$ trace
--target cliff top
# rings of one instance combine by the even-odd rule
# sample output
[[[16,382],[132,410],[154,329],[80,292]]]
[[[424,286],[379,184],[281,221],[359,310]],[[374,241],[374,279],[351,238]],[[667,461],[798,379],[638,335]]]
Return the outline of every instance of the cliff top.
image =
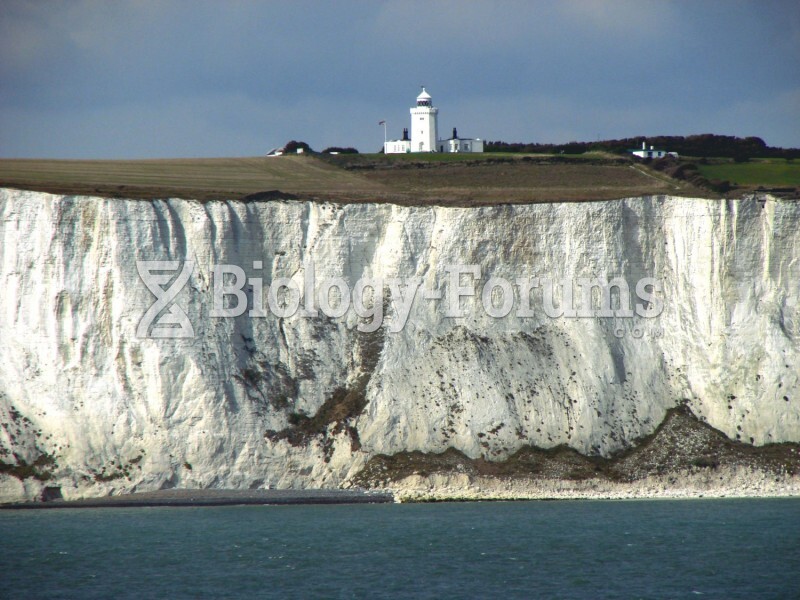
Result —
[[[572,156],[488,153],[480,155],[340,155],[324,157],[306,156],[137,160],[80,160],[0,159],[0,186],[64,194],[151,199],[177,197],[201,200],[296,198],[346,203],[361,202],[390,202],[407,205],[429,204],[459,206],[475,206],[504,203],[561,202],[605,200],[644,195],[663,194],[698,197],[714,197],[713,193],[631,160],[598,153]]]

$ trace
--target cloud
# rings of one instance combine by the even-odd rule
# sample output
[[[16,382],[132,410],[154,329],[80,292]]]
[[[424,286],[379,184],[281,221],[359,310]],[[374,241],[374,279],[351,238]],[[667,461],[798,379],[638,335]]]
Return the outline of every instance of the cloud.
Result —
[[[379,147],[382,135],[374,123],[386,118],[398,136],[420,84],[427,85],[441,109],[443,128],[458,125],[460,131],[489,139],[559,141],[639,134],[710,131],[761,135],[776,144],[800,146],[791,94],[800,87],[800,9],[793,3],[583,2],[479,2],[465,1],[361,2],[344,0],[338,3],[184,2],[5,2],[0,17],[0,156],[206,156],[253,153],[298,137],[316,146],[353,144],[367,151]]]
[[[578,29],[595,32],[604,36],[612,35],[619,40],[631,44],[637,44],[642,41],[649,43],[660,43],[676,25],[676,6],[667,2],[658,2],[638,0],[618,0],[614,2],[601,2],[597,0],[563,0],[557,3],[558,10],[565,22]]]

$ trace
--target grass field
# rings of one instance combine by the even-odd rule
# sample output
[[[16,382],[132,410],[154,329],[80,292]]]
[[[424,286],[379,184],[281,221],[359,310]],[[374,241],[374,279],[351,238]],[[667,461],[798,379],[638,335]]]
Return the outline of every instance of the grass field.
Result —
[[[735,185],[744,186],[785,187],[800,187],[800,161],[788,161],[784,159],[753,159],[748,162],[738,163],[728,160],[716,159],[718,160],[709,160],[707,164],[697,161],[697,166],[702,175],[709,179],[727,180]]]
[[[0,160],[0,186],[59,193],[147,199],[177,197],[205,200],[231,200],[266,191],[300,198],[344,202],[392,202],[405,205],[428,204],[467,206],[512,203],[602,200],[650,194],[701,196],[709,194],[640,165],[609,155],[558,156],[489,153],[485,154],[371,155],[336,155],[324,159],[311,156],[110,161]]]
[[[369,153],[329,155],[320,155],[325,161],[342,166],[349,166],[367,163],[377,163],[387,165],[402,163],[470,163],[486,161],[534,159],[561,159],[572,162],[591,162],[599,160],[610,160],[618,162],[625,161],[620,156],[602,152],[589,152],[581,154],[562,155],[558,154],[543,154],[500,152],[486,152],[484,153],[415,153],[397,154]]]
[[[453,203],[458,204],[483,203],[490,199],[499,202],[515,202],[601,200],[649,194],[675,192],[677,188],[674,182],[662,179],[629,165],[583,164],[540,164],[515,161],[498,164],[485,161],[469,164],[450,164],[437,168],[421,168],[417,167],[369,170],[364,173],[365,178],[394,190],[401,189],[416,197],[438,203]]]
[[[422,202],[449,205],[474,205],[498,203],[603,200],[651,194],[701,195],[708,194],[626,158],[604,153],[588,153],[581,155],[522,154],[518,153],[448,154],[385,154],[339,155],[324,159],[333,164],[363,175],[365,179],[382,185],[396,192],[402,190],[405,194]]]
[[[254,193],[272,190],[279,190],[288,194],[326,198],[352,195],[355,199],[371,197],[386,191],[379,184],[367,181],[362,177],[321,161],[307,157],[284,156],[269,158],[264,157],[244,158],[87,161],[35,160],[0,160],[0,186],[65,193],[142,198],[161,198],[175,196],[204,200],[211,199],[235,199]]]

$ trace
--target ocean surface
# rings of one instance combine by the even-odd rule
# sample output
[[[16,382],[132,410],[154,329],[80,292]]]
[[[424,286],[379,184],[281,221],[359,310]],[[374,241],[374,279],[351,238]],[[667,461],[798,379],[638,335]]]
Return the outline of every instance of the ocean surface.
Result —
[[[413,505],[253,506],[186,508],[119,508],[0,511],[0,598],[667,598],[800,598],[800,499],[702,500],[580,501],[420,504]]]

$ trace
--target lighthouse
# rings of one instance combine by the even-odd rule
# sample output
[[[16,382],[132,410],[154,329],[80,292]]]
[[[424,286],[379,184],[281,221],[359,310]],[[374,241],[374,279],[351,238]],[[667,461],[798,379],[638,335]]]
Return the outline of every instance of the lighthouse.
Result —
[[[453,136],[448,139],[438,139],[438,108],[434,107],[430,95],[422,86],[422,91],[417,97],[415,106],[410,109],[411,120],[409,129],[404,128],[402,139],[384,140],[384,154],[410,153],[439,152],[451,153],[456,152],[479,153],[484,151],[484,142],[479,138],[460,138],[457,134],[457,129],[453,127]],[[385,120],[378,123],[385,126]]]
[[[438,131],[437,120],[438,108],[433,106],[432,99],[423,86],[422,91],[417,97],[416,105],[410,109],[411,117],[411,152],[432,152],[436,151],[436,143],[438,139]]]

